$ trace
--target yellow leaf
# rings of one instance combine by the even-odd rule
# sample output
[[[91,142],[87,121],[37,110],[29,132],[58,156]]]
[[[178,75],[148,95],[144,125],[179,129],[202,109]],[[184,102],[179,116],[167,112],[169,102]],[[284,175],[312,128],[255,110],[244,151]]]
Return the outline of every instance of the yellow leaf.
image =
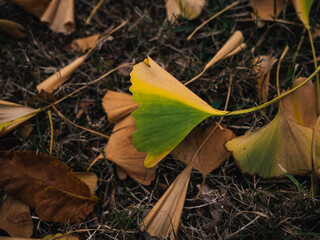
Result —
[[[292,0],[292,2],[294,6],[296,11],[299,18],[302,22],[304,24],[305,28],[309,30],[310,29],[309,20],[309,14],[311,7],[313,3],[313,0]]]
[[[78,50],[81,49],[82,53],[85,53],[87,49],[91,49],[97,46],[97,42],[100,36],[100,34],[96,34],[89,37],[83,38],[81,38],[77,39],[72,42],[71,46],[74,50]]]

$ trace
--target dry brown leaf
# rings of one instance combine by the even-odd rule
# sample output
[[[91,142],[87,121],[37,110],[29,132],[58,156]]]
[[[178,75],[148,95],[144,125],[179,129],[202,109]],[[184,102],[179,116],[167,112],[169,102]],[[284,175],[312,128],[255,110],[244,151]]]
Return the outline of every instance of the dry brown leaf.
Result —
[[[132,178],[145,185],[149,185],[153,181],[155,177],[155,168],[145,168],[144,165],[145,153],[138,152],[132,144],[132,132],[136,130],[135,121],[130,115],[115,125],[113,132],[104,150],[106,158],[114,163],[124,171]],[[121,175],[118,177],[124,177],[123,172],[120,172]]]
[[[249,0],[249,4],[253,9],[255,13],[260,19],[265,20],[272,20],[280,15],[281,12],[285,6],[287,2],[287,0],[277,0],[275,1],[271,0]],[[258,27],[263,27],[264,23],[262,22],[258,22]],[[273,4],[276,3],[276,6]]]
[[[31,13],[40,18],[47,8],[50,2],[50,0],[10,0],[13,2],[26,10],[26,11]]]
[[[26,121],[37,114],[40,110],[33,109],[28,107],[13,103],[1,100],[0,101],[0,137],[4,136],[6,134]]]
[[[118,122],[125,117],[131,114],[131,112],[138,108],[139,104],[133,101],[132,96],[133,95],[108,90],[106,94],[103,98],[102,100],[102,104],[104,109],[107,114],[109,122],[114,123],[114,124]]]
[[[167,16],[170,22],[174,22],[176,18],[180,15],[190,20],[197,18],[200,15],[203,8],[205,4],[205,0],[166,0],[166,4]]]
[[[34,225],[31,216],[29,207],[24,203],[20,201],[15,199],[9,195],[5,195],[2,200],[0,206],[0,228],[4,230],[9,233],[13,237],[30,237],[33,233],[33,229]]]
[[[77,178],[71,170],[63,163],[51,156],[40,153],[36,154],[37,153],[29,151],[23,152],[0,152],[0,187],[3,191],[24,202],[35,210],[38,216],[44,221],[64,223],[69,222],[78,222],[86,218],[88,214],[92,211],[97,199],[96,197],[91,195],[89,187]]]
[[[257,72],[257,90],[258,96],[260,103],[262,103],[267,102],[268,98],[269,87],[270,73],[272,66],[276,63],[277,59],[274,57],[264,55],[266,56],[260,56],[256,57],[253,64],[254,64],[253,71]]]
[[[40,238],[22,238],[8,237],[4,237],[0,236],[0,240],[79,240],[79,238],[75,236],[73,236],[69,234],[64,234],[58,233],[54,235],[51,235],[53,234],[48,235],[43,238],[39,239]]]
[[[93,48],[97,46],[97,42],[100,36],[100,34],[95,34],[95,35],[88,37],[84,38],[80,38],[73,41],[71,45],[72,49],[77,50],[81,50],[83,54],[84,53],[85,53],[87,49],[89,49]]]
[[[74,19],[74,0],[52,0],[45,12],[43,14],[41,18],[41,22],[47,23],[52,31],[61,33],[65,34],[69,34],[73,32],[75,28]]]
[[[75,60],[71,63],[54,74],[41,83],[37,85],[37,89],[39,93],[43,90],[44,91],[51,94],[55,90],[60,87],[63,83],[67,81],[67,80],[74,71],[83,63],[87,56],[88,55],[83,55]]]
[[[92,172],[75,172],[76,177],[78,178],[88,186],[90,190],[91,195],[93,195],[95,194],[95,190],[97,186],[98,178],[96,174]]]
[[[212,131],[214,129],[215,129],[194,159],[193,168],[203,173],[209,173],[215,169],[221,166],[227,159],[229,152],[225,150],[224,144],[228,141],[235,137],[232,131],[228,129],[222,130],[215,126],[210,126],[203,131],[200,127],[194,129],[173,151],[173,153],[178,159],[187,164],[191,163],[195,153],[197,152],[200,146]]]
[[[140,230],[148,232],[152,236],[157,237],[162,239],[170,237],[170,239],[176,239],[178,226],[181,218],[182,212],[184,205],[191,172],[192,167],[189,165],[184,169],[170,186],[167,190],[150,211],[140,224]]]
[[[13,21],[4,19],[0,19],[0,30],[7,32],[7,33],[16,38],[22,38],[26,37],[25,28],[21,25],[20,24]]]

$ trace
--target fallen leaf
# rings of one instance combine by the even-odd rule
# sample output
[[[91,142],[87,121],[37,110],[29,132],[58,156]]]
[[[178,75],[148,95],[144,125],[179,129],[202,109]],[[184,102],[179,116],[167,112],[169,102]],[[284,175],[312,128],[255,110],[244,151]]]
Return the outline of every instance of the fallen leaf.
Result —
[[[13,237],[24,237],[29,238],[33,233],[33,229],[34,225],[31,216],[29,207],[24,203],[20,201],[15,199],[9,195],[5,195],[2,200],[0,206],[0,228],[4,230],[8,233]]]
[[[204,74],[205,72],[217,62],[232,56],[238,53],[244,49],[246,48],[246,44],[242,42],[244,41],[243,35],[240,31],[236,31],[228,40],[216,54],[206,65],[202,72],[192,79],[185,84],[186,85],[194,81]]]
[[[278,17],[284,8],[287,2],[287,0],[260,0],[249,0],[249,4],[253,9],[256,15],[262,20],[272,20]],[[265,25],[264,22],[258,22],[258,27],[262,27]]]
[[[63,163],[51,156],[40,153],[37,154],[31,151],[21,152],[9,151],[11,152],[0,152],[0,188],[6,193],[24,202],[31,207],[35,209],[36,214],[44,221],[64,223],[69,222],[78,222],[86,218],[88,214],[92,211],[97,199],[96,197],[91,195],[89,187],[77,178],[71,170]]]
[[[222,130],[215,126],[210,126],[203,131],[200,127],[196,128],[192,130],[189,134],[173,151],[173,153],[178,159],[187,164],[191,163],[192,160],[195,154],[198,150],[200,146],[213,130],[215,129],[194,159],[193,168],[203,173],[209,173],[215,169],[219,167],[226,161],[229,154],[226,150],[224,146],[225,142],[232,139],[234,135],[232,131],[228,129]]]
[[[272,66],[276,63],[277,59],[274,57],[264,55],[266,56],[260,56],[256,57],[253,64],[254,64],[253,71],[257,72],[257,91],[260,104],[268,101],[269,84],[270,76],[270,72],[272,68]]]
[[[64,234],[58,233],[54,235],[51,234],[46,236],[47,237],[45,237],[41,239],[50,240],[79,240],[79,238],[75,236],[73,236],[69,234]]]
[[[37,89],[39,93],[43,90],[44,91],[51,94],[55,90],[60,87],[63,83],[67,81],[67,80],[70,76],[85,60],[87,56],[88,55],[83,55],[75,60],[71,63],[54,74],[41,83],[37,85]]]
[[[114,124],[118,122],[125,117],[131,114],[131,112],[132,112],[139,107],[139,106],[140,105],[133,101],[132,96],[133,95],[108,90],[105,96],[103,97],[102,102],[103,107],[108,117],[108,121]]]
[[[7,33],[16,38],[22,38],[26,37],[25,28],[21,25],[20,24],[13,21],[4,19],[0,19],[0,30],[7,32]]]
[[[166,0],[166,6],[167,16],[170,22],[174,22],[176,18],[180,15],[190,20],[197,18],[201,13],[206,1],[204,0]]]
[[[40,18],[47,8],[50,2],[50,0],[10,0],[13,2],[23,8],[28,12],[33,14],[39,18]]]
[[[74,19],[74,0],[52,0],[49,5],[45,12],[43,14],[41,18],[41,22],[47,23],[52,31],[61,33],[65,34],[69,34],[73,32],[75,28]]]
[[[28,107],[13,103],[1,100],[0,101],[0,137],[4,136],[6,134],[26,121],[34,116],[42,110],[40,109],[33,109]]]
[[[299,18],[304,25],[306,29],[310,29],[309,18],[309,14],[311,9],[312,3],[313,5],[313,0],[292,0],[294,7]]]
[[[111,135],[107,145],[104,150],[106,158],[114,163],[125,172],[132,178],[141,183],[145,185],[149,185],[154,180],[155,176],[155,169],[147,169],[144,165],[144,161],[146,154],[142,152],[138,152],[132,144],[132,132],[134,132],[136,128],[134,119],[130,116],[128,116],[116,124],[113,130],[113,134]],[[124,177],[123,172],[120,172],[119,177]]]
[[[92,172],[74,172],[75,176],[78,178],[88,186],[90,190],[90,194],[93,195],[95,194],[95,191],[97,187],[98,178],[96,174]]]
[[[234,139],[226,143],[226,148],[231,151],[237,163],[243,172],[251,174],[257,174],[265,178],[285,176],[279,165],[288,171],[291,175],[304,175],[309,173],[312,169],[312,155],[311,153],[314,125],[312,129],[303,125],[310,125],[314,122],[313,118],[317,111],[315,105],[316,99],[313,95],[309,96],[305,94],[315,91],[315,86],[310,82],[305,85],[282,100],[279,105],[279,109],[275,118],[267,125],[256,131],[247,133],[243,136]],[[314,164],[317,170],[320,166],[320,134],[317,134],[316,151],[318,161]],[[310,111],[308,108],[309,105],[314,107],[314,111]],[[303,81],[305,79],[299,79],[295,84]]]
[[[177,232],[183,209],[190,178],[192,166],[190,165],[183,170],[158,201],[155,205],[150,211],[140,224],[140,230],[148,232],[152,236],[157,237],[162,239],[170,237],[170,239],[176,239],[177,235]]]
[[[100,34],[96,34],[89,37],[84,38],[80,38],[73,41],[71,45],[72,49],[77,50],[81,50],[83,54],[84,53],[85,53],[87,49],[91,49],[97,46],[97,42],[100,36]]]
[[[161,67],[149,57],[144,61],[134,66],[131,75],[131,79],[132,85],[129,90],[133,93],[133,100],[141,106],[131,114],[136,122],[137,129],[133,134],[133,144],[139,152],[146,152],[147,156],[144,163],[146,167],[152,167],[155,165],[180,143],[193,128],[203,120],[211,116],[221,116],[227,113],[226,111],[221,111],[213,108],[201,99]]]

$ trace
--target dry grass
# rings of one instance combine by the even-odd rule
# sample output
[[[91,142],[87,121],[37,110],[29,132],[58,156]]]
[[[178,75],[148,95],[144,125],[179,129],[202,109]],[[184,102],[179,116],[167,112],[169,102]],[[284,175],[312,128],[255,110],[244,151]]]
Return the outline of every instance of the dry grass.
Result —
[[[258,54],[272,54],[279,57],[286,44],[290,45],[290,50],[282,65],[281,84],[284,88],[289,67],[302,33],[302,27],[269,22],[263,29],[257,29],[255,23],[238,21],[241,18],[248,18],[251,12],[247,1],[242,1],[240,5],[222,15],[199,31],[190,42],[185,41],[189,33],[204,20],[223,8],[232,1],[222,0],[208,1],[207,6],[200,18],[192,22],[182,19],[172,25],[167,22],[163,1],[106,0],[89,25],[85,27],[84,22],[90,11],[99,0],[92,1],[76,0],[76,32],[68,36],[53,33],[35,18],[10,2],[0,1],[0,17],[18,21],[26,27],[28,34],[27,39],[17,40],[0,33],[0,91],[1,99],[36,107],[49,104],[30,101],[36,93],[36,85],[58,69],[76,58],[79,54],[71,50],[70,45],[73,39],[105,31],[112,25],[118,26],[125,19],[130,20],[126,27],[112,35],[113,40],[105,42],[53,96],[58,99],[100,76],[123,62],[142,61],[148,54],[178,79],[184,82],[190,79],[200,72],[208,61],[230,36],[230,32],[236,29],[242,31],[249,48],[236,56],[221,62],[188,87],[208,102],[222,108],[227,95],[230,73],[233,77],[232,90],[229,110],[258,105],[255,89],[255,75],[251,70],[251,62]],[[310,180],[307,176],[297,178],[305,190],[300,192],[289,179],[266,181],[257,177],[244,176],[237,167],[233,159],[229,159],[221,168],[211,173],[207,178],[205,188],[207,192],[195,199],[203,177],[197,172],[193,170],[179,230],[180,239],[312,239],[316,236],[303,236],[302,232],[320,234],[320,214],[314,212],[314,208],[320,208],[319,198],[313,200],[310,195]],[[34,216],[35,237],[42,237],[50,233],[73,231],[82,239],[152,239],[138,231],[138,225],[142,218],[161,196],[167,187],[184,168],[181,164],[168,157],[165,164],[160,164],[155,181],[149,186],[145,187],[130,179],[120,181],[115,172],[115,165],[107,162],[99,162],[91,169],[100,177],[97,192],[100,202],[93,213],[86,222],[73,225],[63,225],[43,222]],[[80,125],[107,134],[111,134],[112,125],[108,123],[100,102],[107,89],[127,92],[131,82],[127,71],[120,71],[89,87],[59,104],[58,109],[69,119]],[[53,112],[54,128],[54,148],[53,155],[65,162],[75,171],[84,171],[107,143],[106,139],[70,125]],[[35,127],[30,138],[26,140],[21,139],[18,131],[0,139],[0,150],[38,150],[45,153],[49,153],[50,139],[49,119],[44,112],[33,119]],[[276,108],[270,107],[264,112],[257,112],[243,116],[224,118],[223,123],[231,128],[238,134],[263,126],[273,118]],[[297,60],[297,75],[308,76],[313,70],[312,56],[308,41],[305,41]],[[319,24],[320,2],[315,2],[311,14],[311,25]],[[74,119],[83,100],[92,102],[80,119]],[[299,23],[291,5],[284,14],[287,21]],[[271,77],[270,97],[275,95],[275,78]],[[315,43],[316,49],[320,49],[319,37]],[[206,120],[204,124],[210,124],[212,120]],[[92,229],[86,231],[80,229]]]

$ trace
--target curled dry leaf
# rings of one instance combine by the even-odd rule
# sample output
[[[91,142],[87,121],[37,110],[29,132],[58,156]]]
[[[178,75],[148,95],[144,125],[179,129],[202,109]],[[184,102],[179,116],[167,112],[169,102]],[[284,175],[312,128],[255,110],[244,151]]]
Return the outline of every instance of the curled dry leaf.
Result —
[[[95,34],[95,35],[88,37],[84,38],[80,38],[73,41],[71,45],[72,49],[77,50],[81,50],[83,54],[84,53],[85,53],[87,49],[89,49],[93,48],[97,46],[97,42],[100,36],[100,34]]]
[[[25,28],[21,25],[20,24],[10,20],[0,19],[0,30],[7,32],[7,33],[16,38],[22,38],[26,37]]]
[[[50,2],[50,0],[10,0],[13,2],[23,8],[28,12],[33,14],[39,18],[40,18],[47,8]]]
[[[47,23],[52,31],[61,33],[65,34],[69,34],[74,31],[75,27],[74,20],[74,0],[52,0],[49,5],[45,12],[43,14],[41,18],[41,22]]]
[[[274,0],[276,1],[270,0],[249,0],[250,5],[253,9],[255,13],[260,19],[265,20],[272,20],[278,17],[284,8],[287,2],[287,0]],[[261,22],[258,22],[258,27],[263,27],[265,23]]]
[[[8,132],[22,124],[29,119],[34,116],[39,112],[42,110],[40,109],[33,109],[28,107],[13,103],[1,100],[0,101],[0,137],[1,137],[8,133]]]
[[[133,134],[133,144],[139,152],[146,152],[147,156],[144,163],[146,167],[153,167],[182,141],[193,128],[203,120],[211,116],[223,116],[228,112],[218,110],[213,108],[196,95],[175,78],[162,68],[149,57],[144,61],[134,66],[131,75],[131,79],[132,85],[129,90],[133,93],[133,100],[141,106],[131,114],[136,122],[137,129]]]
[[[145,185],[149,185],[153,181],[155,177],[155,169],[152,168],[150,169],[145,168],[144,161],[146,154],[142,152],[138,152],[132,144],[132,133],[136,130],[135,123],[134,119],[130,116],[128,116],[115,125],[113,132],[104,150],[106,158],[111,161],[115,163],[121,170],[118,172],[120,177],[125,178],[123,171],[127,173],[130,177]]]
[[[167,16],[170,22],[174,22],[176,18],[180,15],[190,20],[197,18],[200,15],[205,4],[205,0],[166,0],[166,4]]]
[[[259,101],[263,103],[268,101],[268,97],[269,88],[270,72],[272,68],[272,66],[276,63],[277,59],[274,57],[270,56],[259,56],[255,58],[253,71],[257,72],[257,90]]]
[[[170,239],[176,239],[179,223],[181,218],[182,212],[184,205],[191,172],[192,166],[188,165],[179,175],[155,205],[150,211],[140,224],[140,230],[148,232],[152,236],[157,237],[162,239],[170,237]]]
[[[304,175],[309,173],[312,169],[312,155],[311,151],[313,138],[313,129],[315,129],[315,120],[317,116],[316,99],[316,89],[312,81],[308,83],[282,100],[279,105],[279,109],[275,118],[267,125],[256,131],[247,133],[243,136],[234,139],[226,143],[227,149],[232,152],[235,159],[244,173],[255,174],[268,178],[273,177],[285,176],[279,165],[288,171],[291,175]],[[315,169],[320,168],[320,134],[317,134],[316,147],[317,162],[315,162]],[[296,86],[305,79],[302,78],[295,81]]]
[[[140,105],[133,101],[132,96],[133,95],[108,90],[106,94],[103,98],[102,100],[102,104],[104,109],[107,114],[109,122],[113,123],[114,124],[118,122],[125,117],[131,114],[131,112],[132,112],[139,107],[139,106]]]
[[[236,31],[228,40],[216,54],[206,65],[203,71],[198,75],[186,83],[187,84],[197,79],[201,76],[211,67],[217,62],[232,56],[238,53],[247,47],[245,43],[243,43],[244,39],[243,35],[241,31]]]
[[[96,197],[91,195],[89,187],[75,176],[75,174],[63,163],[51,156],[40,153],[37,154],[31,151],[21,152],[0,152],[0,188],[5,192],[24,202],[35,210],[38,216],[44,221],[64,223],[69,222],[78,222],[86,218],[89,213],[92,212],[94,206],[97,201]]]
[[[228,129],[222,130],[215,126],[210,126],[203,131],[202,129],[198,127],[191,131],[187,137],[173,150],[173,153],[178,159],[187,164],[191,163],[194,156],[203,142],[209,135],[211,133],[210,137],[208,139],[196,156],[193,163],[193,168],[203,173],[209,173],[220,166],[226,161],[229,154],[226,150],[224,146],[225,142],[232,139],[234,135],[232,131]]]
[[[22,237],[29,238],[33,233],[33,229],[34,225],[31,216],[29,207],[24,203],[20,201],[15,199],[9,195],[5,195],[0,203],[0,228],[4,230],[9,233],[13,237]]]
[[[37,89],[39,93],[43,90],[44,91],[51,94],[55,90],[60,87],[63,83],[67,81],[67,80],[70,76],[85,60],[87,56],[88,55],[83,55],[75,60],[71,63],[54,74],[41,83],[37,85]]]

